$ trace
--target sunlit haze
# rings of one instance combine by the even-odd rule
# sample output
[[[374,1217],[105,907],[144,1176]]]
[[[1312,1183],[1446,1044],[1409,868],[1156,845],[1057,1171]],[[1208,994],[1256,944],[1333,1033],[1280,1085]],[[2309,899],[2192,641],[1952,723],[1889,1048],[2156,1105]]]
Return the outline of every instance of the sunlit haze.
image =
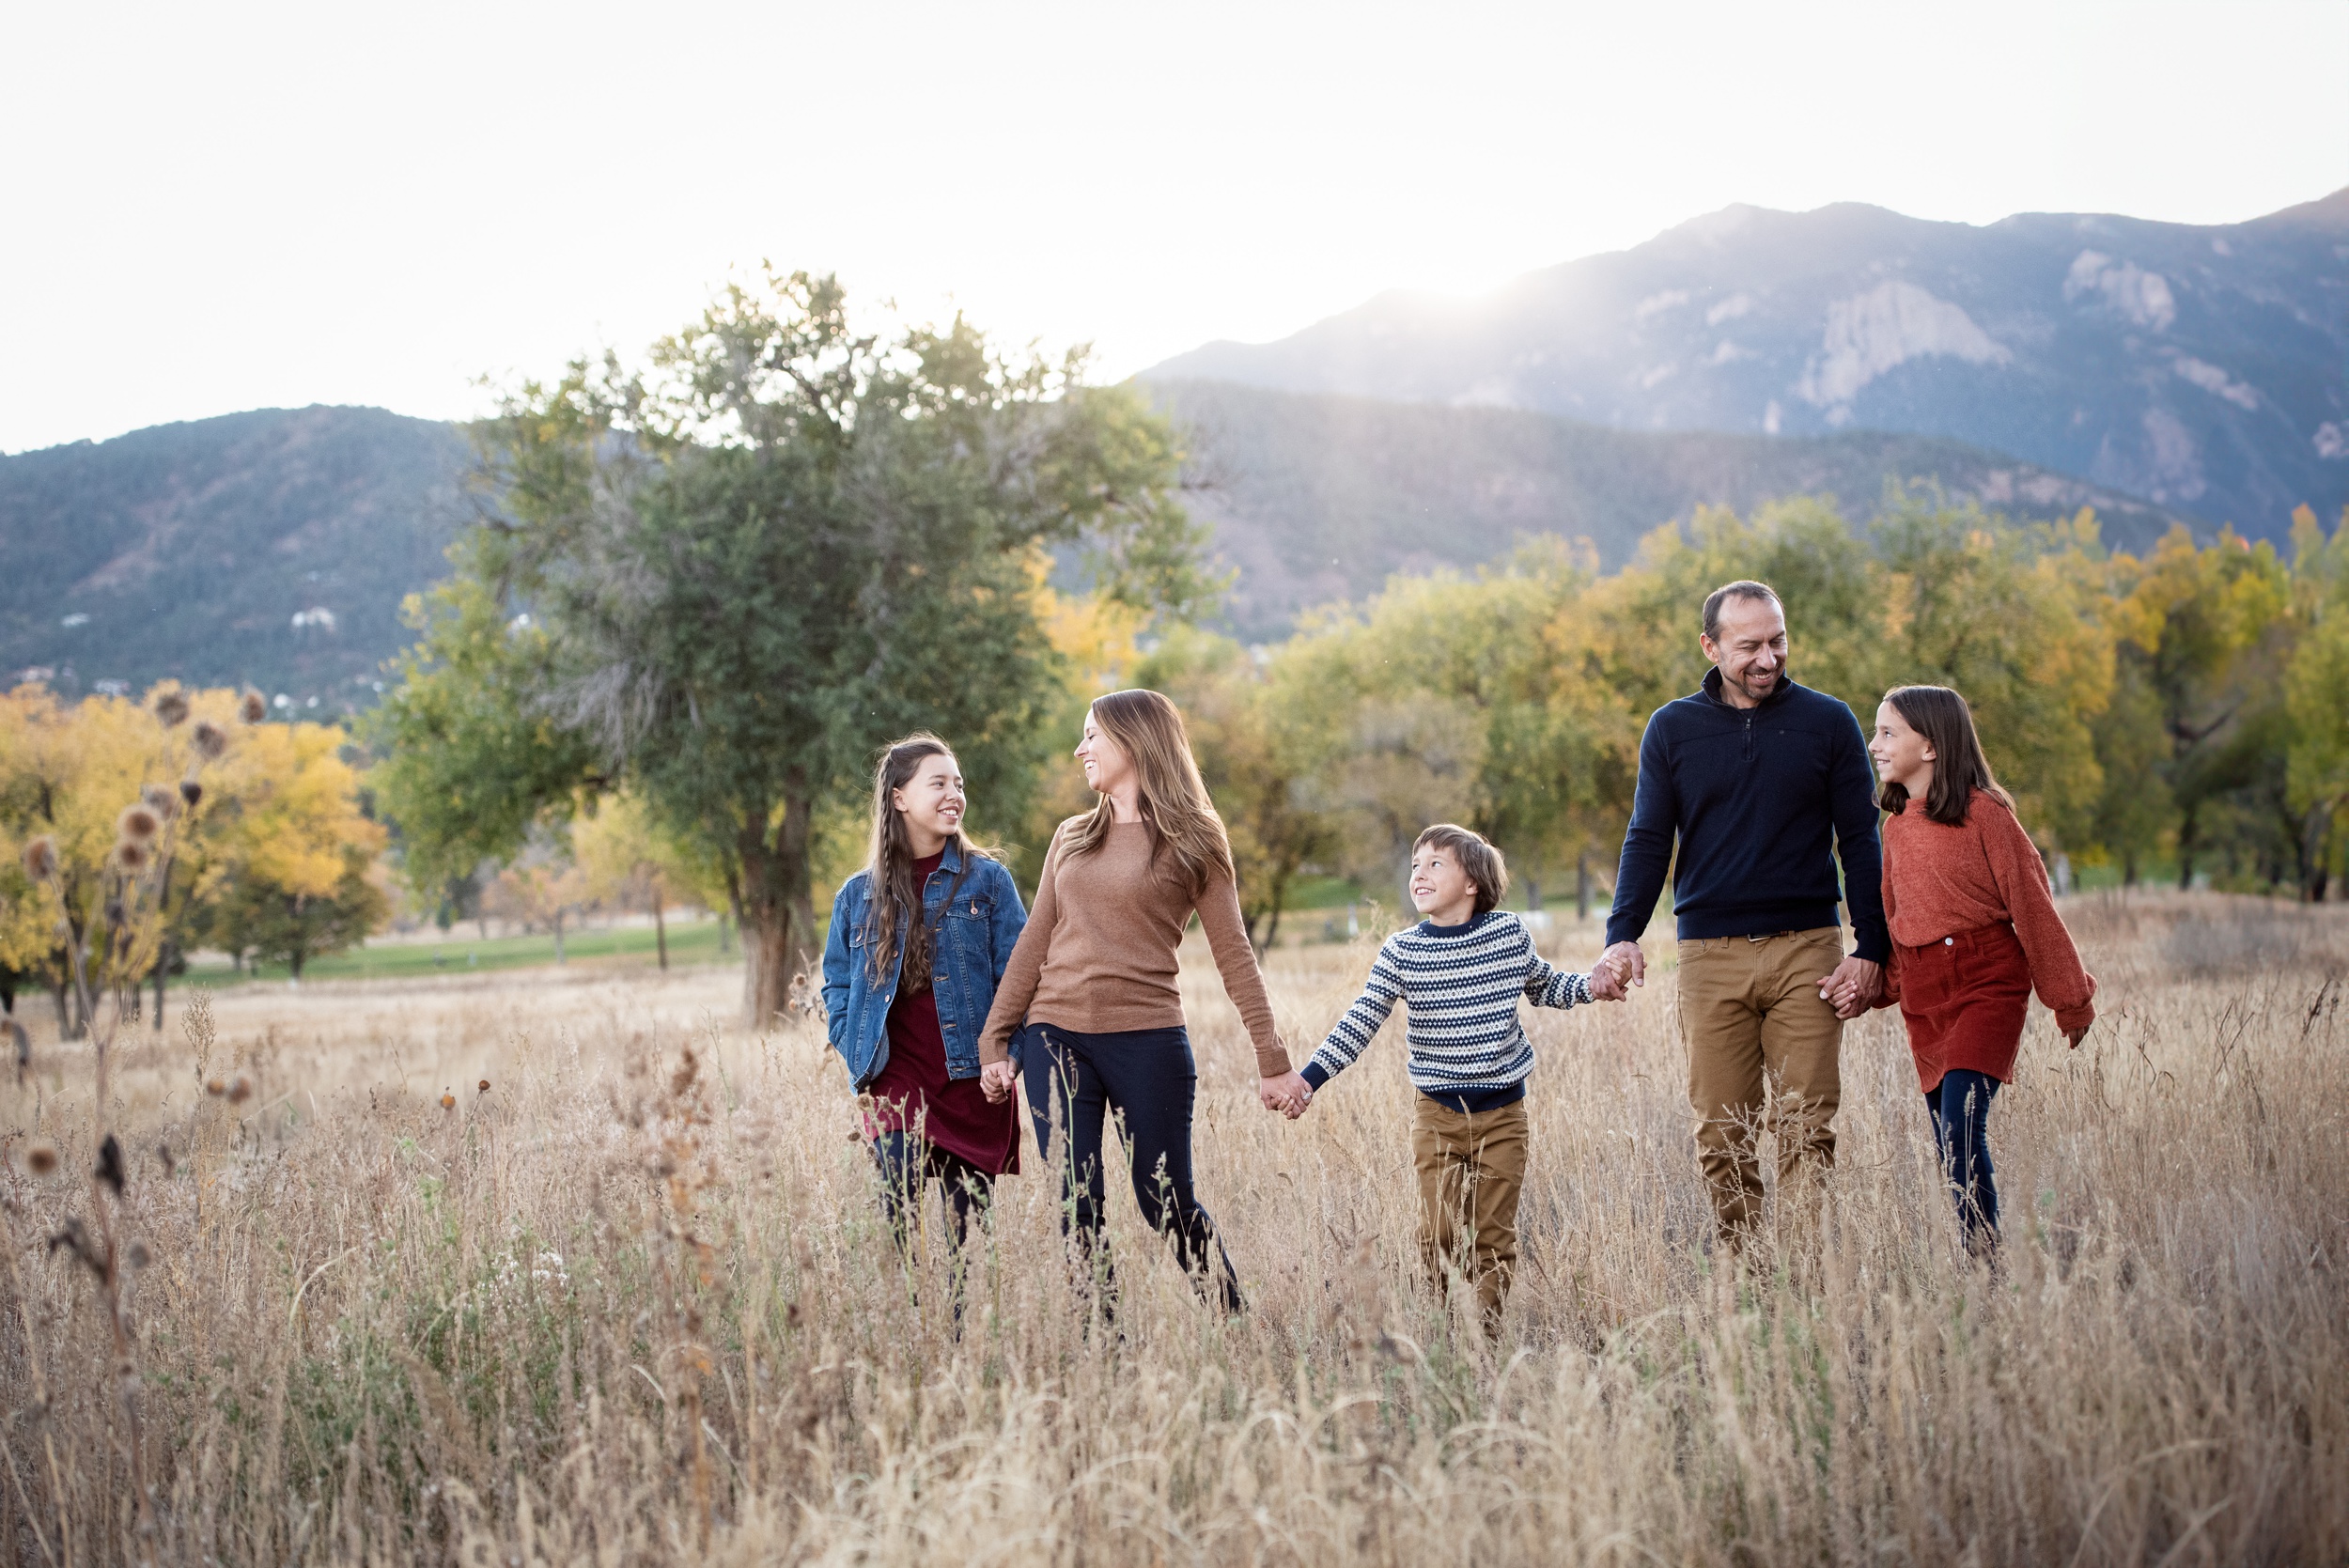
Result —
[[[2020,210],[2098,210],[2195,223],[2239,221],[2349,185],[2349,4],[1830,7],[1287,6],[1252,6],[14,7],[0,64],[0,133],[9,187],[0,268],[0,449],[13,451],[259,406],[357,402],[452,418],[484,406],[479,380],[545,372],[605,344],[630,352],[694,315],[715,285],[761,262],[839,272],[857,295],[926,319],[961,308],[1001,338],[1095,343],[1101,374],[1119,376],[1211,338],[1275,338],[1392,287],[1476,291],[1526,270],[1626,244],[1735,200],[1797,210],[1848,199],[1977,224]]]

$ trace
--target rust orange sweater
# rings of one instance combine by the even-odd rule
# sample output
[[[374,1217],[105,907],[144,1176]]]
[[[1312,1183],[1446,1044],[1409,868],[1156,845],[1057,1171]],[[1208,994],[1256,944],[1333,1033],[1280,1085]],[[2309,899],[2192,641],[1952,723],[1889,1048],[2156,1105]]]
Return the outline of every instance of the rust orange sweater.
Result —
[[[2055,1013],[2058,1028],[2069,1033],[2092,1022],[2095,980],[2086,972],[2053,901],[2044,863],[2012,811],[1994,797],[1976,790],[1963,826],[1932,822],[1919,799],[1885,821],[1883,831],[1882,897],[1895,951],[1887,976],[1887,1001],[1898,1000],[1900,949],[1922,947],[1983,926],[2010,923],[2028,960],[2033,991]]]
[[[1262,1077],[1285,1075],[1291,1064],[1275,1031],[1273,1012],[1238,906],[1231,877],[1214,877],[1194,902],[1153,859],[1156,833],[1145,822],[1112,826],[1097,849],[1084,856],[1064,857],[1062,846],[1074,817],[1058,830],[1042,869],[1034,907],[1000,983],[979,1044],[982,1063],[1003,1061],[1011,1035],[1027,1019],[1083,1033],[1106,1033],[1179,1027],[1186,1022],[1177,983],[1176,950],[1194,907],[1228,994],[1252,1037]]]

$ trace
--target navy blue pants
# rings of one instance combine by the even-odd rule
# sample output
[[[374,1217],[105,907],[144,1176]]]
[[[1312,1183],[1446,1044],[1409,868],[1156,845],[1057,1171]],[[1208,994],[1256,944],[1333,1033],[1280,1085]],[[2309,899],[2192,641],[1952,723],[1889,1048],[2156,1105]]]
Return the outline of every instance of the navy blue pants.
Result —
[[[1244,1308],[1234,1269],[1210,1217],[1198,1203],[1193,1188],[1191,1139],[1197,1076],[1187,1032],[1183,1028],[1088,1034],[1037,1023],[1021,1035],[1021,1066],[1040,1152],[1050,1157],[1057,1126],[1064,1188],[1064,1231],[1074,1234],[1090,1256],[1099,1239],[1105,1198],[1105,1127],[1110,1111],[1122,1117],[1136,1202],[1146,1223],[1168,1237],[1181,1265],[1203,1294],[1234,1313]],[[1103,1281],[1110,1281],[1106,1252],[1102,1255]]]
[[[1987,1118],[1999,1080],[1983,1073],[1964,1069],[1947,1071],[1937,1086],[1925,1094],[1941,1163],[1954,1198],[1969,1251],[1996,1243],[1999,1215],[1994,1168],[1987,1141]]]

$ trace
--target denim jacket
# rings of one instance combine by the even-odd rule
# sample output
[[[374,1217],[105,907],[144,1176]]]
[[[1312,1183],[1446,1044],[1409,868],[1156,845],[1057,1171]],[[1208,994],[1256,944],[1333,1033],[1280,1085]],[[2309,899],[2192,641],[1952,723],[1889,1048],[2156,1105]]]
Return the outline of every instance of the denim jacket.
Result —
[[[984,856],[972,856],[966,874],[959,846],[951,842],[924,890],[925,914],[937,933],[932,960],[932,983],[950,1079],[968,1079],[980,1073],[979,1036],[1027,915],[1010,873],[999,862]],[[861,871],[843,884],[835,899],[822,966],[830,1043],[843,1057],[860,1093],[882,1071],[889,1058],[887,1016],[897,995],[904,943],[879,980],[874,980],[868,956],[866,929],[871,899],[870,871]],[[954,905],[941,911],[951,889]]]

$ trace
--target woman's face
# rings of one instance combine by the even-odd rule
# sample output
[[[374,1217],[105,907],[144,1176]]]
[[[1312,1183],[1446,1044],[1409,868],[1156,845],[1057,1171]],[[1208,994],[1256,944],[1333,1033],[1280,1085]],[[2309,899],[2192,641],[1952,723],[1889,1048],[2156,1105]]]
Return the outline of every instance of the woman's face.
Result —
[[[1087,784],[1097,794],[1112,794],[1131,779],[1132,767],[1129,757],[1099,725],[1089,708],[1084,722],[1082,737],[1074,753],[1083,767]]]
[[[923,758],[910,781],[892,792],[892,805],[902,815],[914,846],[925,857],[934,852],[957,831],[966,805],[964,784],[956,759],[949,753],[939,753]]]
[[[1879,705],[1874,735],[1868,748],[1883,784],[1898,784],[1914,796],[1929,785],[1936,753],[1922,736],[1909,725],[1890,701]]]

